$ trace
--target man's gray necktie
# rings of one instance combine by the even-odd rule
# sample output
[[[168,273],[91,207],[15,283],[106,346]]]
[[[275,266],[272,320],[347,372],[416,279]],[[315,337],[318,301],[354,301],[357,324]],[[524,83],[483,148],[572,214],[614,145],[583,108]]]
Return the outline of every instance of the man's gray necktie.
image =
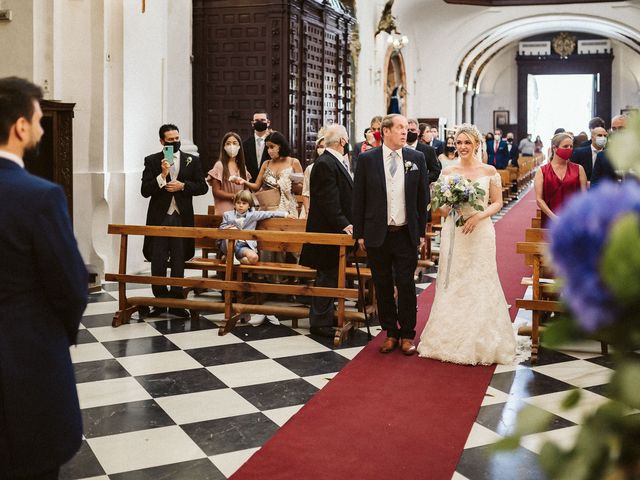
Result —
[[[398,154],[396,151],[392,151],[390,155],[391,161],[389,168],[389,171],[392,178],[395,174],[397,169],[397,162]]]

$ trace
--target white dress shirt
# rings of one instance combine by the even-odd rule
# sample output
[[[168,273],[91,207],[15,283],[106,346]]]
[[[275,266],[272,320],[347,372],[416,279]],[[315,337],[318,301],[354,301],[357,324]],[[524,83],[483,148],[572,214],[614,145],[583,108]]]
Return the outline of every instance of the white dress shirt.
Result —
[[[404,164],[402,154],[402,149],[396,150],[397,156],[396,160],[397,166],[395,176],[391,176],[389,167],[392,160],[391,154],[392,150],[383,144],[382,148],[385,176],[385,180],[387,199],[387,224],[394,226],[406,225],[406,213],[404,171]]]
[[[18,156],[14,154],[4,150],[0,150],[0,157],[5,159],[10,160],[16,163],[23,168],[24,168],[24,163],[23,159]]]
[[[178,151],[173,153],[173,164],[170,168],[169,174],[172,180],[177,180],[180,168],[180,151]],[[179,215],[180,212],[175,201],[175,197],[173,195],[167,214],[170,215],[177,211]],[[155,178],[157,178],[158,186],[163,189],[167,183],[166,179],[162,177],[162,174],[160,174]]]

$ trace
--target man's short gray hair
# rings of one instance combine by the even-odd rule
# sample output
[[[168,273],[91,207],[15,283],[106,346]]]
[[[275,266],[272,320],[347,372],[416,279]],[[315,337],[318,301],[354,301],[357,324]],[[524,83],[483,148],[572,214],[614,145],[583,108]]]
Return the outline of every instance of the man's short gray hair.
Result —
[[[410,117],[407,121],[408,124],[413,124],[417,126],[419,126],[419,122],[415,119],[411,118]]]
[[[338,144],[342,138],[348,138],[347,130],[343,125],[337,124],[333,124],[326,128],[324,139],[326,147],[330,145]]]

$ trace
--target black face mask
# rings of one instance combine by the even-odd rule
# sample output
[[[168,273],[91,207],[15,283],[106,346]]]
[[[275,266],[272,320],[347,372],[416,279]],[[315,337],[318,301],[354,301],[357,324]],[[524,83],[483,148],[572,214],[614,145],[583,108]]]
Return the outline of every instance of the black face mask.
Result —
[[[418,132],[410,131],[409,132],[408,130],[406,139],[408,144],[412,144],[417,141],[418,137]]]
[[[173,152],[175,153],[179,151],[181,146],[181,142],[179,141],[175,141],[177,142],[166,142],[165,141],[164,146],[172,146],[173,148]]]
[[[343,146],[343,152],[345,155],[349,153],[351,148],[350,144],[347,141]]]
[[[456,148],[455,146],[447,146],[446,145],[445,150],[447,153],[451,153],[455,152]]]
[[[267,123],[263,121],[255,121],[253,125],[254,130],[258,132],[262,132],[266,130],[268,127]]]
[[[513,141],[513,139],[511,138],[507,138],[507,142],[510,143],[514,142]]]

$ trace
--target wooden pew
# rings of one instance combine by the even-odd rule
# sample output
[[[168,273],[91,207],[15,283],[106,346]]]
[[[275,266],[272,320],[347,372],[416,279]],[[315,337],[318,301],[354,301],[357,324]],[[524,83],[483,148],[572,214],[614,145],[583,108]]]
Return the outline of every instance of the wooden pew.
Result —
[[[548,261],[548,245],[546,241],[548,230],[533,228],[525,232],[525,242],[518,242],[516,246],[517,252],[525,255],[525,260],[532,268],[532,276],[523,278],[522,283],[532,287],[532,299],[516,299],[516,307],[532,311],[532,323],[530,329],[524,328],[519,330],[519,334],[530,334],[532,341],[531,363],[536,365],[538,358],[540,333],[543,328],[542,324],[544,320],[549,318],[552,313],[562,313],[566,311],[563,303],[559,301],[558,288],[550,265]],[[603,355],[608,353],[608,347],[606,343],[601,341],[601,351]]]
[[[345,300],[359,298],[357,289],[347,287],[347,251],[354,243],[348,235],[299,232],[255,230],[222,230],[215,228],[175,227],[126,225],[109,225],[107,233],[121,236],[118,273],[106,273],[105,280],[119,283],[119,310],[115,313],[112,325],[116,327],[129,321],[132,314],[142,306],[152,306],[189,309],[194,320],[199,318],[197,311],[216,311],[225,313],[225,325],[218,330],[220,335],[227,333],[233,328],[242,314],[252,314],[283,315],[294,318],[304,318],[309,316],[309,307],[301,307],[244,303],[233,300],[233,293],[271,293],[275,294],[335,297],[338,303],[336,313],[338,325],[333,343],[338,346],[353,328],[364,320],[364,313],[345,310]],[[224,279],[203,277],[176,278],[126,274],[128,239],[129,235],[139,235],[217,240],[227,241],[228,252],[234,252],[234,241],[251,239],[260,243],[272,242],[285,248],[289,245],[301,245],[305,243],[336,245],[339,249],[339,265],[338,286],[333,288],[263,282],[261,283],[246,281],[238,273],[245,265],[234,265],[233,255],[227,255],[224,271]],[[179,299],[136,296],[127,297],[126,283],[137,283],[153,285],[169,285],[205,289],[215,289],[224,291],[224,302],[205,299]],[[291,273],[287,270],[282,270],[286,275]]]

